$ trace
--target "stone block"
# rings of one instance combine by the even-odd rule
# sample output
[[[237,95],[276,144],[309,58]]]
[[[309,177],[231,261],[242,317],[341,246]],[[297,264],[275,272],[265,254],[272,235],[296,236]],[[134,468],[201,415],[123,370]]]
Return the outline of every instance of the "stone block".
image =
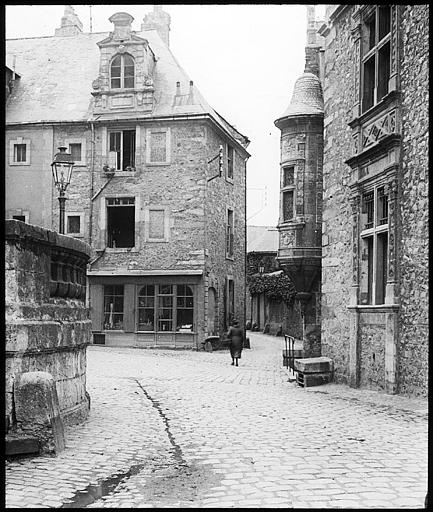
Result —
[[[38,439],[42,453],[56,453],[64,449],[65,445],[63,423],[61,419],[58,399],[55,382],[53,378],[49,373],[40,371],[36,371],[18,374],[15,378],[14,389],[14,395],[16,419],[16,432],[30,435]]]
[[[330,358],[321,356],[323,357],[304,358],[302,359],[295,359],[295,369],[300,372],[305,373],[314,373],[333,372],[333,362]]]
[[[39,453],[39,443],[36,437],[21,436],[17,436],[7,435],[5,445],[5,455],[8,456],[35,454]]]
[[[332,372],[315,373],[309,374],[298,372],[297,375],[297,384],[303,387],[308,387],[320,385],[330,383],[332,380]]]

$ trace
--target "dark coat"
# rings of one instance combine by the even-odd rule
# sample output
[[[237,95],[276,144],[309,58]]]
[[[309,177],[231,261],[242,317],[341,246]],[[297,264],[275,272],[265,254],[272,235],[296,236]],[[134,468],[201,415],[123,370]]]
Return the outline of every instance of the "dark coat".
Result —
[[[240,358],[243,346],[243,341],[244,337],[243,330],[238,327],[231,326],[226,336],[231,340],[230,345],[230,352],[232,358]]]

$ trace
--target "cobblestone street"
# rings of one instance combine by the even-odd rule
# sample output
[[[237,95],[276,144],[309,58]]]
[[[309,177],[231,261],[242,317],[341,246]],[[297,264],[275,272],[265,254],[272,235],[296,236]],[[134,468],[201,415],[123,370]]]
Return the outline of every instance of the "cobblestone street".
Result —
[[[66,449],[56,457],[29,458],[6,462],[6,507],[228,507],[423,508],[427,487],[427,401],[387,395],[332,384],[304,389],[291,382],[282,363],[283,339],[250,332],[251,349],[243,351],[239,367],[232,367],[228,351],[206,352],[155,350],[93,346],[88,347],[88,388],[91,398],[91,413],[84,424],[66,429]]]

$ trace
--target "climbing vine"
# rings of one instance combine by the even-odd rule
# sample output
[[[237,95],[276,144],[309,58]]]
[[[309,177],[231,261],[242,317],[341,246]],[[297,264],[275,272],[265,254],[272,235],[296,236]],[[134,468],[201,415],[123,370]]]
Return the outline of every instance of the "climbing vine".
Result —
[[[292,305],[296,294],[296,289],[289,276],[282,273],[280,274],[256,274],[248,277],[248,282],[249,290],[251,295],[258,295],[264,293],[270,300],[283,301],[288,305]]]

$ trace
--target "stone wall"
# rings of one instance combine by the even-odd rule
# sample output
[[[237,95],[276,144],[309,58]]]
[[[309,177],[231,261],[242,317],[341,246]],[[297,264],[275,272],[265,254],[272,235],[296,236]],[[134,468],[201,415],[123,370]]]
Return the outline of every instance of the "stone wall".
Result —
[[[398,368],[400,376],[399,385],[399,393],[427,396],[428,388],[428,276],[429,272],[428,257],[429,231],[428,189],[429,181],[428,151],[429,137],[429,89],[429,5],[405,5],[402,14],[401,49],[402,53],[400,73],[400,80],[402,95],[401,104],[402,140],[400,213],[401,217],[401,238],[400,299],[401,309],[399,325],[400,337]]]
[[[325,61],[323,90],[325,110],[324,123],[323,206],[322,237],[322,355],[333,359],[335,368],[334,381],[347,383],[349,366],[349,313],[347,309],[350,294],[352,250],[351,243],[351,214],[349,198],[350,167],[343,162],[351,155],[352,137],[348,123],[351,119],[351,109],[354,102],[353,63],[355,55],[351,39],[350,23],[353,7],[349,7],[341,16],[332,27],[326,38]]]
[[[36,226],[9,219],[6,223],[6,353],[6,413],[12,425],[14,421],[13,402],[15,376],[24,372],[42,371],[51,374],[56,384],[61,416],[65,422],[74,423],[87,418],[89,403],[86,391],[86,347],[90,340],[91,324],[85,302],[85,281],[86,265],[90,251],[88,245],[79,241]]]

